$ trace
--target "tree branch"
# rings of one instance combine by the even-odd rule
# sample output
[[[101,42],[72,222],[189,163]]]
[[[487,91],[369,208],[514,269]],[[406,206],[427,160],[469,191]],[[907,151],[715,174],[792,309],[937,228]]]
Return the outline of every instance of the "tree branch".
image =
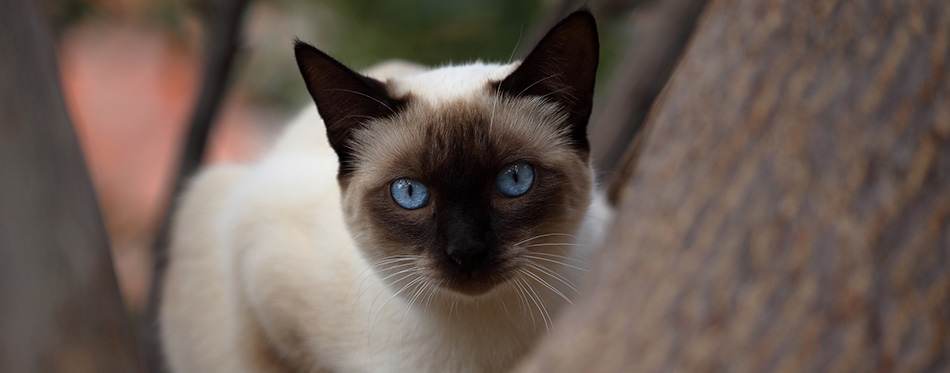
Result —
[[[242,20],[248,4],[248,0],[214,0],[206,3],[208,7],[205,13],[208,25],[206,32],[207,55],[204,63],[202,88],[187,133],[172,186],[165,215],[158,232],[154,247],[154,268],[147,306],[140,327],[140,334],[146,357],[146,363],[151,372],[160,372],[165,370],[162,358],[158,328],[158,312],[161,288],[168,260],[168,253],[170,222],[174,209],[173,204],[184,188],[189,177],[197,171],[202,162],[216,115],[224,98],[238,48]]]

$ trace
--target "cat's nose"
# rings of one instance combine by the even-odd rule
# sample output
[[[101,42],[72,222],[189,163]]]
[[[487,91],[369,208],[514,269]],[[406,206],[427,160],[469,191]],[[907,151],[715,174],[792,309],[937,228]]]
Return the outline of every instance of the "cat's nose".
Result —
[[[486,245],[482,242],[471,240],[458,240],[448,245],[447,252],[448,256],[465,272],[471,272],[482,264],[486,256]]]

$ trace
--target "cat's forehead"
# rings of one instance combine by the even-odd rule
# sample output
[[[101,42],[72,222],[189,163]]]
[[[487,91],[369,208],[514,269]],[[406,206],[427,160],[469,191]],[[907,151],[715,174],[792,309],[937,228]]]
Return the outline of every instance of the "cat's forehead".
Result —
[[[458,66],[446,66],[408,76],[394,77],[387,80],[386,84],[390,94],[394,97],[411,96],[414,100],[423,101],[430,105],[437,106],[469,99],[484,92],[490,84],[500,81],[510,74],[517,67],[518,63],[504,64],[490,64],[479,62]]]
[[[353,145],[362,173],[388,177],[394,172],[409,176],[452,170],[453,175],[460,167],[470,171],[480,170],[493,174],[497,168],[509,162],[527,161],[551,164],[564,164],[576,161],[578,157],[571,147],[563,128],[563,122],[566,116],[553,105],[544,103],[539,99],[512,98],[497,93],[487,84],[465,97],[433,104],[427,100],[417,100],[414,95],[408,96],[408,104],[398,115],[367,126],[356,133]]]

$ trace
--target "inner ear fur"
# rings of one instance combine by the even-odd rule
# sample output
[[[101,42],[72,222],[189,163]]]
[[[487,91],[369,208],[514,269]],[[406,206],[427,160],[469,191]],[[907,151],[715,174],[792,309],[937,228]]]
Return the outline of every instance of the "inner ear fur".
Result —
[[[354,130],[366,122],[395,115],[404,107],[406,101],[388,96],[384,83],[357,73],[313,46],[298,40],[294,48],[296,60],[308,90],[316,104],[318,110],[325,123],[330,144],[340,159],[339,178],[343,178],[352,172],[353,153],[349,146]]]
[[[532,96],[541,97],[564,108],[568,115],[568,124],[573,144],[580,150],[589,151],[586,129],[591,114],[596,73],[599,60],[599,44],[595,20],[589,10],[583,9],[571,14],[554,26],[528,55],[517,69],[494,87],[504,94],[519,97]]]

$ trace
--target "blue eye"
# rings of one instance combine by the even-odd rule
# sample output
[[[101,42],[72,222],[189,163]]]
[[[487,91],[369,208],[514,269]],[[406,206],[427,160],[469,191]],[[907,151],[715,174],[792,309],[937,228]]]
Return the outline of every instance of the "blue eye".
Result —
[[[392,183],[391,190],[391,194],[395,202],[400,206],[409,210],[414,210],[423,207],[428,204],[430,196],[426,187],[417,181],[405,178],[401,178]]]
[[[504,196],[510,198],[516,197],[524,194],[529,190],[533,183],[534,179],[534,171],[532,166],[526,163],[513,163],[504,167],[499,173],[496,179],[496,186],[499,192]]]

